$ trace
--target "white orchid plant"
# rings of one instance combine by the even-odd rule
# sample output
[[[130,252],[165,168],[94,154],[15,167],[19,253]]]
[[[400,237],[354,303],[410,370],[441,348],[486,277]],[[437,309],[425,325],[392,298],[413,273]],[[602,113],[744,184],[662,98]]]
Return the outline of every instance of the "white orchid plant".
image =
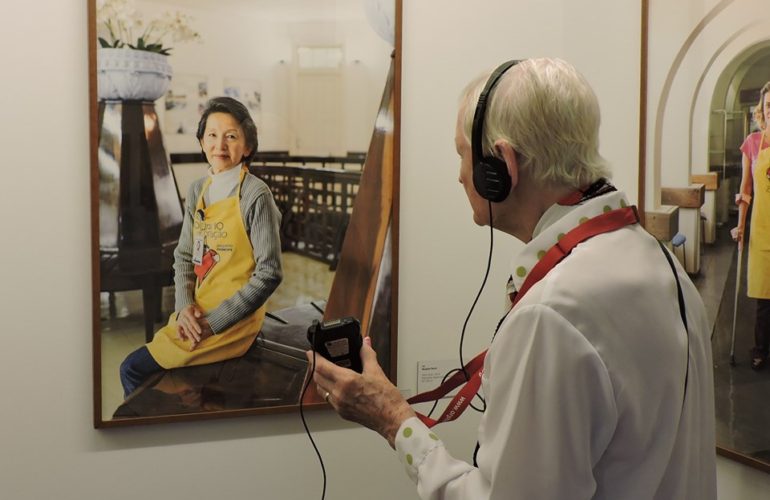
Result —
[[[166,12],[161,18],[145,22],[131,0],[96,0],[97,22],[99,29],[98,39],[102,48],[128,48],[169,55],[171,48],[165,44],[172,42],[176,43],[200,40],[200,35],[191,28],[192,18],[179,12]]]

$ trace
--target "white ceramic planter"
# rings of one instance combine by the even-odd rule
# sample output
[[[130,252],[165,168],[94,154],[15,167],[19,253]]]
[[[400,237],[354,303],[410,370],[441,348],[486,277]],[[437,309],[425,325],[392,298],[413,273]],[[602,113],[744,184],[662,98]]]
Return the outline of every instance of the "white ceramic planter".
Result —
[[[137,100],[154,101],[165,94],[171,81],[172,69],[168,61],[168,56],[151,52],[124,48],[97,48],[97,92],[99,100]]]

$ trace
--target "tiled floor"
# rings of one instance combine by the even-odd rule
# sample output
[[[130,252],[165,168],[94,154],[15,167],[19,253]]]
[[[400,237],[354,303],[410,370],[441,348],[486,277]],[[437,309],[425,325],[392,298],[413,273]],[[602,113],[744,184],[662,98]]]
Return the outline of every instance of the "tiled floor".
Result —
[[[102,416],[103,420],[109,420],[114,411],[123,400],[122,389],[118,374],[119,365],[128,354],[145,343],[141,292],[137,291],[115,293],[116,316],[109,319],[107,294],[103,293],[101,299],[101,342]],[[267,311],[274,311],[328,297],[334,275],[327,264],[292,253],[283,253],[284,280],[267,302]],[[164,288],[162,308],[166,317],[172,312],[174,299],[173,287]]]

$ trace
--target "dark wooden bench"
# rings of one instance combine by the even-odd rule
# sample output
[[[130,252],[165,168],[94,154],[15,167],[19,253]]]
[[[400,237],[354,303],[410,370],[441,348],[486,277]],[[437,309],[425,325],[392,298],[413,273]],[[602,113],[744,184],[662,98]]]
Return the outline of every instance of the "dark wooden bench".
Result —
[[[281,310],[266,317],[260,333],[246,354],[238,358],[210,364],[180,368],[160,372],[149,379],[124,401],[113,414],[115,419],[154,416],[162,416],[204,412],[292,405],[298,404],[307,369],[307,363],[304,352],[310,348],[306,338],[307,330],[314,320],[321,319],[326,302],[320,301]]]

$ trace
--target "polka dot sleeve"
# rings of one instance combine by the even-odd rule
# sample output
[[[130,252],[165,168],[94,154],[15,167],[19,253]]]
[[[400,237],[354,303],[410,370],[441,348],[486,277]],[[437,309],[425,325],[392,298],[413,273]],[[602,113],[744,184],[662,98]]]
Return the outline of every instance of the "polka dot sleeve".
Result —
[[[417,482],[418,469],[427,456],[436,448],[443,445],[437,435],[435,434],[416,417],[412,417],[402,423],[395,440],[395,447],[401,461],[404,465],[407,473],[413,481]]]

